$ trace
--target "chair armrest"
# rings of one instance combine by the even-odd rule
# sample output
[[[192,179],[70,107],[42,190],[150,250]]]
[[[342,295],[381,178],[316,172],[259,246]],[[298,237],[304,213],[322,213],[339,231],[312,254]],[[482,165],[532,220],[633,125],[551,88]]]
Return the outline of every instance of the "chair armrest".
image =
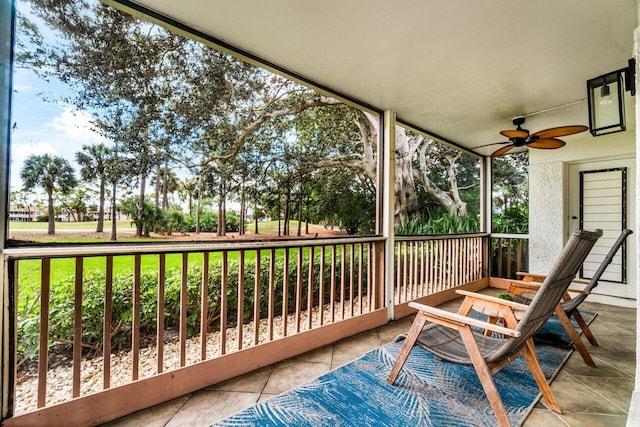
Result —
[[[576,279],[572,280],[572,283],[581,284],[582,284],[586,285],[590,283],[590,281],[582,279]]]
[[[536,291],[540,288],[541,284],[540,283],[532,282],[518,281],[514,280],[510,281],[510,285],[509,289],[515,289],[529,291]],[[590,294],[590,292],[579,289],[574,289],[570,288],[565,292],[569,292],[581,294]]]
[[[591,294],[591,292],[582,290],[580,289],[573,289],[569,288],[571,289],[567,289],[567,292],[569,292],[581,294],[587,294],[587,295]]]
[[[520,331],[493,324],[454,313],[415,302],[410,302],[409,306],[418,310],[424,313],[428,316],[428,320],[438,323],[438,319],[463,325],[473,326],[514,337],[520,337]],[[440,323],[446,325],[446,323]]]
[[[519,311],[524,311],[528,309],[528,305],[491,296],[462,290],[456,290],[456,293],[479,300],[490,302],[504,306],[506,306]]]
[[[517,280],[509,280],[509,284],[510,284],[509,288],[515,288],[523,290],[533,291],[537,291],[541,287],[542,283],[536,282]]]
[[[518,276],[522,276],[523,280],[528,278],[532,280],[529,281],[537,280],[542,281],[546,278],[546,275],[526,272],[516,272],[517,277]]]
[[[523,276],[523,281],[534,281],[532,280],[524,280],[528,278],[532,279],[536,279],[542,281],[546,278],[546,275],[532,273],[524,272],[516,272],[517,277],[518,276]],[[579,279],[575,279],[571,281],[573,282],[571,283],[581,284],[589,284],[589,280]]]

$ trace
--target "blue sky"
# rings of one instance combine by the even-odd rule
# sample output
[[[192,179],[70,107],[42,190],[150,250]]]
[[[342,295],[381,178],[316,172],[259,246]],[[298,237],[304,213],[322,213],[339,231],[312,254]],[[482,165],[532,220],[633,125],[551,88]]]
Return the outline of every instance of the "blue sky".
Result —
[[[103,142],[108,145],[110,143],[92,130],[91,117],[89,113],[76,110],[70,105],[62,103],[42,100],[44,96],[55,99],[66,92],[66,88],[58,82],[45,82],[41,80],[31,72],[23,69],[16,69],[14,73],[12,109],[12,124],[16,124],[12,132],[11,151],[11,189],[16,190],[21,188],[20,171],[25,159],[32,154],[47,154],[60,156],[69,160],[76,169],[75,158],[75,153],[81,150],[83,144],[93,144]]]
[[[11,123],[15,125],[11,137],[11,171],[10,184],[12,190],[19,190],[22,186],[20,171],[25,159],[32,154],[40,155],[47,154],[65,157],[77,171],[79,169],[75,161],[75,153],[81,150],[83,144],[111,143],[92,130],[91,115],[85,111],[80,111],[60,100],[71,94],[69,89],[57,80],[44,81],[33,72],[24,68],[14,67],[13,78],[13,94],[11,116]],[[39,21],[29,13],[28,6],[22,1],[17,1],[18,11],[27,15],[35,22]],[[50,43],[51,32],[46,31],[43,25],[39,24],[40,29]]]

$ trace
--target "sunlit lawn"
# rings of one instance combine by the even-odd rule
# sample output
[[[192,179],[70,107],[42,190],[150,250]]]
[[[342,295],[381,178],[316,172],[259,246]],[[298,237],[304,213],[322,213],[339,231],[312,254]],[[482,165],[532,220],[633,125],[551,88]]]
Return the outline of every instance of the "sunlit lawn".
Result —
[[[110,232],[111,222],[105,222],[105,230],[103,238],[90,238],[58,237],[66,231],[95,231],[96,222],[70,223],[56,223],[56,237],[46,237],[47,223],[41,222],[10,222],[10,231],[42,232],[42,237],[33,238],[29,240],[45,243],[99,243],[108,241]],[[19,264],[19,292],[25,295],[38,293],[41,280],[41,260],[21,260]],[[51,259],[51,287],[64,280],[75,276],[75,258]],[[132,272],[134,268],[134,256],[130,255],[114,256],[113,272],[114,276]],[[101,256],[83,258],[83,265],[84,275],[105,272],[106,257]],[[142,255],[141,273],[158,271],[158,255]],[[182,268],[182,254],[166,254],[166,270]],[[278,221],[260,222],[258,229],[260,234],[270,234],[277,235],[278,229]],[[194,253],[188,255],[188,262],[191,267],[203,265],[203,253]],[[117,222],[117,230],[130,232],[135,230],[128,220]],[[152,238],[148,239],[132,238],[122,239],[118,238],[119,242],[159,241]],[[218,252],[212,252],[209,257],[209,263],[218,263],[222,255]],[[291,222],[291,234],[297,233],[297,222]],[[228,252],[229,260],[238,257],[238,252]],[[252,222],[247,228],[249,233],[254,233],[255,227]]]
[[[55,227],[56,232],[75,231],[95,231],[97,225],[97,221],[87,221],[83,222],[56,222]],[[48,222],[33,222],[11,221],[9,224],[9,231],[35,231],[33,232],[41,231],[46,232],[48,228]],[[136,231],[130,220],[116,220],[117,231],[122,232]],[[104,221],[104,232],[107,233],[111,231],[112,221]]]

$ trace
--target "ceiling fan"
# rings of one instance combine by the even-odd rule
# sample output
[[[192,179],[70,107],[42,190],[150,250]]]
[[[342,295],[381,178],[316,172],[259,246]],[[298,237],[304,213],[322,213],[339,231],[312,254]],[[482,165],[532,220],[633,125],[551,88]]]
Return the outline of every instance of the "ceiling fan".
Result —
[[[562,126],[543,130],[530,134],[528,130],[522,129],[521,125],[525,122],[526,116],[515,116],[512,121],[517,128],[514,130],[504,130],[499,133],[510,140],[508,141],[489,144],[481,146],[476,148],[500,144],[510,144],[501,148],[491,154],[492,158],[502,155],[515,147],[520,147],[524,146],[541,149],[555,149],[563,147],[566,143],[564,141],[557,138],[558,137],[570,135],[582,132],[588,130],[588,127],[580,125]]]

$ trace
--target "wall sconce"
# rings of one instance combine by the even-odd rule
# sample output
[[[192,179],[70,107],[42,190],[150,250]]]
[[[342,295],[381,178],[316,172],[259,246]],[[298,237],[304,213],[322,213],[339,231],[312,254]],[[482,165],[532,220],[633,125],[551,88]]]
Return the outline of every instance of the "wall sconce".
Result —
[[[587,81],[588,102],[589,116],[589,125],[590,131],[593,136],[597,136],[626,130],[624,103],[624,91],[630,91],[632,96],[635,96],[635,59],[631,58],[628,62],[628,67],[608,73]]]

